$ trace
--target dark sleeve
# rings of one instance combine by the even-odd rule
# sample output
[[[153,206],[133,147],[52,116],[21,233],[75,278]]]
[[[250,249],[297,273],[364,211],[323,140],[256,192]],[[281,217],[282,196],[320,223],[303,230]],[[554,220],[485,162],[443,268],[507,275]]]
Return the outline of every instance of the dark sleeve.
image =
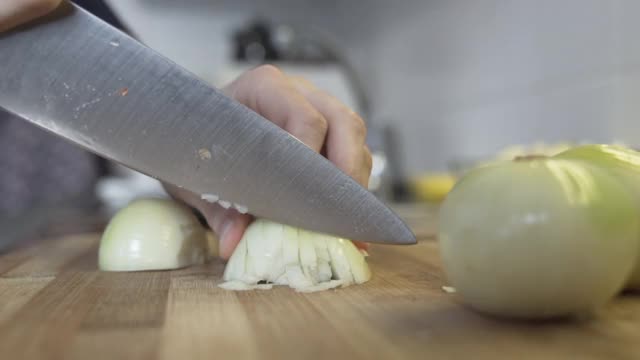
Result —
[[[124,25],[117,17],[113,11],[106,5],[104,1],[98,0],[71,0],[76,4],[81,7],[113,26],[125,32],[129,33],[128,29]]]

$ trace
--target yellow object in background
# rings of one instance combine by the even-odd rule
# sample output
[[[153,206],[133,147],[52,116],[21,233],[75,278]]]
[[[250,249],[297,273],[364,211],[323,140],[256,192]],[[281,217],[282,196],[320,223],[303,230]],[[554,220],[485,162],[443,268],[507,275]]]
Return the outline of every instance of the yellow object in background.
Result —
[[[456,177],[451,174],[445,173],[438,174],[426,174],[418,177],[412,181],[412,190],[414,195],[418,201],[429,202],[441,202],[453,187],[457,181]]]

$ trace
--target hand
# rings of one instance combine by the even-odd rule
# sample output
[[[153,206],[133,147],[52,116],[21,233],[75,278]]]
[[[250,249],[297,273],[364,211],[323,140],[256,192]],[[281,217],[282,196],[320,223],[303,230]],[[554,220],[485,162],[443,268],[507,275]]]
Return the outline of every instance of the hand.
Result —
[[[0,3],[0,32],[5,31],[11,28],[41,16],[55,9],[60,4],[61,0],[2,0]]]
[[[368,183],[372,165],[371,154],[365,143],[366,137],[366,127],[364,122],[358,115],[335,98],[317,88],[307,80],[297,77],[288,76],[273,66],[264,65],[245,73],[223,89],[226,94],[247,106],[290,133],[310,147],[325,156],[339,168],[355,179],[359,183],[366,187]],[[220,241],[219,253],[222,258],[228,259],[239,242],[251,219],[249,215],[239,213],[232,209],[225,209],[218,205],[201,200],[199,195],[167,185],[167,190],[175,197],[181,199],[201,212]],[[365,243],[355,242],[358,247],[367,248]]]

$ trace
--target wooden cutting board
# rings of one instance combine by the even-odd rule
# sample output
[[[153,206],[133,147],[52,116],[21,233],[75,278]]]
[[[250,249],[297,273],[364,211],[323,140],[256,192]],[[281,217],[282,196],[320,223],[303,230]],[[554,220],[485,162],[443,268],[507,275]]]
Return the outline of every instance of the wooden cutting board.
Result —
[[[0,257],[0,359],[11,359],[271,359],[607,359],[640,359],[640,296],[621,296],[592,320],[581,322],[520,323],[493,319],[476,313],[460,305],[456,295],[443,291],[444,281],[435,240],[423,240],[418,245],[405,247],[373,246],[369,260],[374,276],[368,284],[338,290],[308,294],[297,293],[287,288],[279,288],[269,291],[231,292],[217,288],[224,265],[220,260],[203,266],[173,271],[130,273],[103,273],[96,269],[98,235],[89,234],[42,242]]]

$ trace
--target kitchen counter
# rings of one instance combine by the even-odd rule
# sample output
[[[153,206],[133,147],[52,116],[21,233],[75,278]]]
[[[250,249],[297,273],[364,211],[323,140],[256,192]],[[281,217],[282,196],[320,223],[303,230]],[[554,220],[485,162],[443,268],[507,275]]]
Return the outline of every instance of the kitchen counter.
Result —
[[[640,359],[640,296],[625,295],[618,298],[593,318],[579,322],[553,322],[529,323],[500,320],[481,315],[461,305],[457,296],[442,289],[447,284],[441,269],[432,223],[424,221],[419,233],[419,245],[401,247],[373,245],[368,260],[373,272],[373,279],[364,285],[317,293],[301,294],[285,287],[267,291],[231,292],[217,288],[225,265],[220,261],[181,270],[131,273],[105,273],[97,270],[97,249],[99,234],[86,234],[42,241],[0,256],[0,353],[4,359],[208,359],[224,358],[325,359],[335,358],[364,359],[497,359]],[[429,217],[429,211],[408,220],[415,228],[417,219]],[[418,214],[415,209],[405,210],[404,215]]]

